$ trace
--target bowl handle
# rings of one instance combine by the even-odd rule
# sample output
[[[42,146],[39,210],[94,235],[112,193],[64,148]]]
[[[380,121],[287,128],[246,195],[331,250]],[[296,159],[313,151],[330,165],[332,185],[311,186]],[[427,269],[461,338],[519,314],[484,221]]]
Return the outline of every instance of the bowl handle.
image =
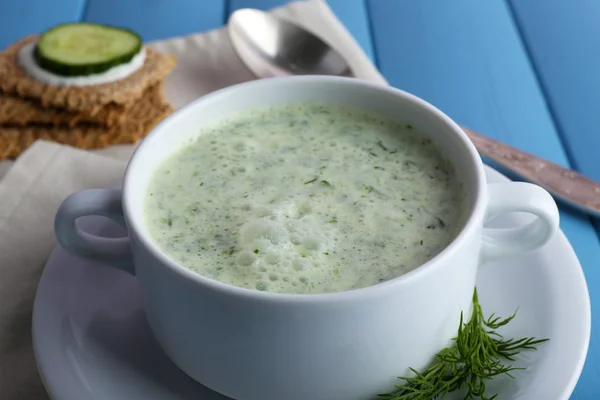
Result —
[[[484,222],[485,223],[504,213],[511,212],[525,212],[537,216],[535,220],[525,225],[514,228],[504,229],[488,228],[484,227],[483,231],[481,256],[483,262],[520,254],[540,248],[550,241],[559,229],[559,214],[557,206],[553,198],[545,189],[533,184],[521,182],[504,182],[502,183],[489,183],[487,187],[489,199]]]
[[[110,238],[93,235],[83,231],[76,226],[76,219],[85,216],[103,216],[109,218],[124,227],[126,226],[122,206],[122,194],[121,190],[95,189],[78,191],[66,198],[58,209],[55,219],[55,234],[61,246],[68,252],[76,256],[104,263],[123,270],[135,276],[132,259],[129,238]]]

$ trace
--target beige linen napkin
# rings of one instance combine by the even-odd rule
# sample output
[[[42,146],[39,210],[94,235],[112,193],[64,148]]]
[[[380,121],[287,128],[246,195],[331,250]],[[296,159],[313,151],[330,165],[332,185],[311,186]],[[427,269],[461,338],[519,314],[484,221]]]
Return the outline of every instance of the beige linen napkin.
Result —
[[[133,150],[134,146],[118,146],[94,152],[88,152],[41,141],[36,143],[15,162],[0,161],[0,228],[0,398],[9,400],[18,399],[33,400],[48,399],[36,370],[31,341],[31,313],[35,292],[42,270],[49,255],[56,244],[53,231],[54,214],[62,200],[73,192],[84,189],[107,187],[121,179],[126,163]],[[167,79],[166,94],[170,102],[177,108],[206,93],[255,78],[246,68],[235,53],[223,28],[202,34],[154,42],[149,45],[160,51],[178,55],[178,64],[172,75]],[[323,37],[347,59],[355,75],[359,78],[381,82],[385,81],[352,37],[334,15],[323,0],[312,0],[292,3],[273,12],[303,25]]]

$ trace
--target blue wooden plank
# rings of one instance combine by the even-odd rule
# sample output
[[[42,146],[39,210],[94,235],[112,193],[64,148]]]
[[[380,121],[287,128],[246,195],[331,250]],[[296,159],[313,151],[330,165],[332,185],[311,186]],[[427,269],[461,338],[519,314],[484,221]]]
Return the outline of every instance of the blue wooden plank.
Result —
[[[84,21],[110,24],[127,27],[138,32],[145,41],[163,39],[170,37],[205,31],[223,26],[225,14],[225,0],[210,0],[206,1],[188,0],[89,0],[83,17]]]
[[[9,1],[2,1],[0,15],[0,49],[3,49],[13,42],[29,34],[41,32],[59,23],[78,21],[80,18],[85,4],[85,0],[61,0],[59,4],[47,0]]]
[[[532,58],[532,61],[545,92],[565,145],[574,164],[578,169],[596,180],[600,181],[600,164],[597,153],[600,148],[600,136],[597,131],[600,124],[600,115],[598,108],[600,97],[600,25],[600,3],[596,0],[581,0],[574,2],[567,0],[545,0],[542,8],[537,0],[511,0],[510,3],[517,23]]]
[[[501,140],[564,165],[570,165],[524,47],[504,0],[458,0],[451,2],[442,2],[435,0],[407,1],[385,0],[373,0],[368,3],[372,22],[373,41],[380,69],[392,85],[413,93],[433,103],[459,122]],[[571,242],[583,265],[591,294],[593,309],[600,309],[600,272],[597,267],[600,256],[600,245],[588,217],[564,208],[561,212],[561,225]],[[600,398],[600,324],[596,319],[593,323],[592,341],[587,363],[573,398],[578,400]],[[532,14],[547,6],[535,8],[531,0]],[[557,22],[554,26],[565,26]]]
[[[369,58],[373,59],[373,55],[370,31],[365,1],[363,0],[328,0],[327,2],[332,10],[340,20],[353,35],[357,41]],[[255,8],[263,10],[268,10],[288,3],[288,0],[230,0],[228,9],[229,13],[242,8]]]
[[[530,0],[518,1],[506,0],[513,13],[514,18],[521,33],[558,128],[559,133],[573,166],[588,176],[600,181],[600,164],[597,159],[597,149],[600,149],[600,138],[595,129],[600,121],[600,115],[597,111],[600,89],[600,79],[597,74],[600,63],[600,51],[598,51],[600,28],[598,21],[600,17],[600,2],[592,0],[585,0],[578,2],[576,8],[566,0],[550,0],[542,9]],[[594,222],[600,238],[600,218]]]
[[[596,129],[600,122],[598,103],[600,99],[600,79],[597,74],[600,69],[600,26],[598,22],[600,15],[600,3],[594,0],[582,0],[575,3],[564,0],[546,0],[543,7],[531,0],[509,1],[509,4],[528,51],[563,141],[573,165],[580,171],[596,180],[600,180],[600,165],[597,154],[600,147],[600,137]],[[596,339],[600,334],[600,324],[596,318],[593,322],[593,336],[585,369],[573,397],[577,399],[600,399],[600,343]],[[592,276],[592,271],[585,269],[591,293],[593,310],[600,309],[600,278],[597,273]]]

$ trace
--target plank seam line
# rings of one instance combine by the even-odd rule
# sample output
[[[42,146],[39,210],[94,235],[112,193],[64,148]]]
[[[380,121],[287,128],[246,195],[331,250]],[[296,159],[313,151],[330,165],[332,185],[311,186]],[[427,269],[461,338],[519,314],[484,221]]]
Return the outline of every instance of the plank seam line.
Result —
[[[231,0],[224,0],[223,5],[223,24],[224,26],[227,25],[230,14],[231,8]]]
[[[564,136],[564,132],[562,128],[559,120],[556,114],[555,109],[552,103],[547,89],[542,78],[536,62],[533,56],[531,48],[526,39],[522,25],[512,4],[512,0],[505,0],[508,11],[522,44],[535,77],[536,83],[540,90],[543,96],[545,105],[549,111],[552,123],[558,135],[561,144],[565,152],[569,165],[578,170],[576,161],[573,156],[572,152],[568,143]]]
[[[85,19],[87,15],[89,5],[92,0],[83,0],[83,4],[82,5],[80,14],[79,19],[80,22],[85,21]]]
[[[377,43],[375,39],[375,35],[372,20],[372,14],[369,0],[363,0],[364,4],[365,14],[367,21],[367,25],[369,36],[372,52],[373,58],[373,62],[379,70],[380,65],[377,48]]]

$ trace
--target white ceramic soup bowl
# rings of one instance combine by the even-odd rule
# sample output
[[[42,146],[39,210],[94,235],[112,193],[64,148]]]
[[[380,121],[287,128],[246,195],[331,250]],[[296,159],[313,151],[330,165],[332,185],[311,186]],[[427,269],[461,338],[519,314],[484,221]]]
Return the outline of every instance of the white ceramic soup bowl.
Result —
[[[422,370],[456,333],[461,310],[469,313],[478,266],[487,260],[521,253],[543,246],[557,232],[559,220],[556,204],[545,190],[527,183],[486,183],[482,163],[475,148],[460,128],[446,115],[421,99],[396,89],[355,79],[313,76],[277,78],[246,83],[224,89],[196,100],[160,123],[139,146],[126,170],[123,190],[91,190],[75,193],[64,201],[57,213],[55,228],[59,242],[69,253],[103,262],[137,277],[150,326],[164,351],[188,375],[211,389],[239,400],[363,400],[390,389],[412,367]],[[464,225],[453,242],[427,263],[402,276],[370,287],[338,293],[307,295],[277,294],[234,287],[199,275],[175,263],[154,243],[145,226],[144,202],[149,181],[161,161],[198,135],[201,128],[221,117],[250,108],[298,101],[312,101],[359,107],[386,114],[404,123],[408,123],[438,144],[460,174],[467,191]],[[129,233],[129,238],[104,238],[90,235],[75,228],[75,219],[88,215],[103,215],[125,224]],[[509,230],[486,229],[483,224],[498,214],[511,211],[529,212],[537,217],[530,225]]]

